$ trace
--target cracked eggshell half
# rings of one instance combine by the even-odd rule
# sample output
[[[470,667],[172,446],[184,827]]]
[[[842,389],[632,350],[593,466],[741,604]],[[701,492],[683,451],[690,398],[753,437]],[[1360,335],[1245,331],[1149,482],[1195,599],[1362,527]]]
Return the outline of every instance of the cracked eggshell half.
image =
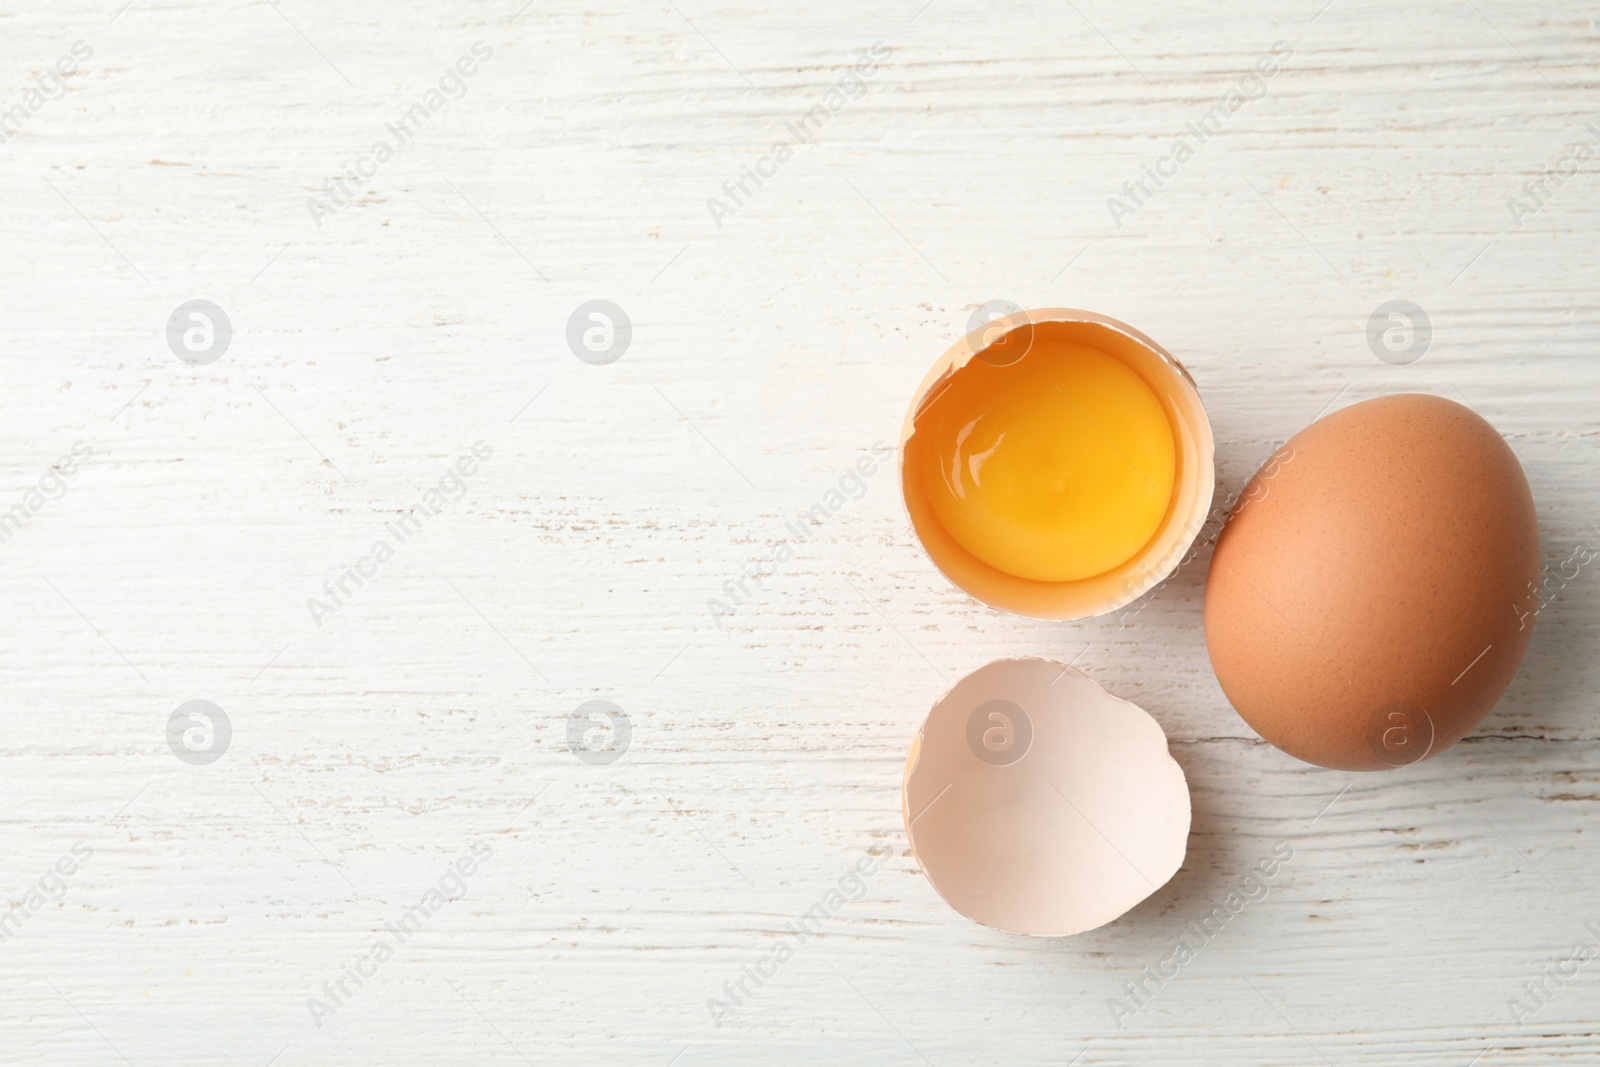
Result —
[[[934,705],[908,756],[902,794],[903,813],[912,850],[936,891],[952,908],[976,922],[1009,933],[1043,936],[1071,935],[1099,927],[1123,915],[1171,879],[1183,862],[1191,818],[1190,797],[1184,772],[1171,757],[1162,727],[1144,709],[1110,694],[1081,671],[1046,659],[996,661],[968,675]]]
[[[1175,570],[1203,528],[1215,489],[1214,442],[1210,424],[1193,378],[1180,362],[1147,335],[1114,318],[1078,308],[1020,310],[994,319],[959,340],[939,358],[918,387],[902,427],[899,450],[902,497],[915,535],[939,571],[962,591],[985,605],[1019,616],[1048,620],[1075,620],[1115,611],[1143,595]],[[1138,553],[1104,573],[1073,581],[1043,581],[1015,576],[988,564],[966,549],[940,522],[913,459],[928,443],[916,435],[920,418],[946,390],[963,388],[962,371],[975,357],[998,367],[1014,361],[1036,345],[1052,341],[1082,344],[1117,358],[1141,377],[1160,401],[1172,432],[1175,451],[1175,481],[1168,508],[1154,535]]]

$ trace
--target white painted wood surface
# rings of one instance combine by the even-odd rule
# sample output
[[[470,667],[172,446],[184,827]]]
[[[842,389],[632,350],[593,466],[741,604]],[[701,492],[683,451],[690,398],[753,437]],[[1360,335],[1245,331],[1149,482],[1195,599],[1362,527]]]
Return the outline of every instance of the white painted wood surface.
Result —
[[[997,616],[950,589],[915,546],[886,467],[719,628],[706,606],[881,439],[893,445],[911,388],[983,300],[1090,307],[1135,323],[1186,361],[1211,409],[1223,493],[1321,409],[1400,389],[1465,396],[1507,435],[1527,464],[1551,564],[1596,541],[1600,195],[1591,163],[1518,229],[1505,202],[1599,121],[1597,4],[1323,1],[1202,4],[747,4],[365,3],[66,0],[0,6],[0,112],[13,107],[78,40],[93,54],[0,148],[1,512],[82,440],[94,455],[0,547],[5,729],[0,741],[0,892],[28,914],[0,949],[0,1061],[9,1064],[856,1064],[1577,1065],[1600,1061],[1600,962],[1590,962],[1520,1028],[1507,1002],[1600,926],[1599,578],[1587,567],[1543,608],[1523,671],[1477,734],[1442,758],[1379,777],[1310,769],[1257,742],[1220,695],[1199,632],[1204,555],[1127,619],[1047,625]],[[906,853],[897,796],[905,747],[946,684],[995,657],[1080,655],[1078,665],[1161,720],[1192,783],[1196,812],[1188,863],[1174,881],[1121,922],[1069,941],[1024,941],[970,925],[941,904]],[[494,450],[466,491],[318,628],[305,606],[478,440]],[[1121,1028],[1107,1007],[1280,841],[1295,851],[1278,878]],[[1135,217],[1115,226],[1105,205],[1282,40],[1294,54]],[[338,213],[314,221],[306,205],[481,40],[494,55]],[[706,1008],[875,845],[891,853],[864,890],[720,1028]],[[479,841],[494,857],[319,1028],[306,1006]],[[893,55],[739,210],[715,223],[705,202],[757,161],[879,40]],[[1389,298],[1420,303],[1436,331],[1425,359],[1394,368],[1367,350],[1367,316]],[[167,315],[197,297],[224,307],[236,334],[218,362],[190,367],[166,348]],[[588,366],[566,348],[567,317],[592,297],[622,305],[635,333],[618,363]],[[593,698],[626,710],[632,745],[617,763],[590,766],[566,751],[567,716]],[[224,708],[234,737],[217,763],[190,767],[168,749],[167,717],[192,698]],[[27,896],[77,841],[92,852],[55,901]]]

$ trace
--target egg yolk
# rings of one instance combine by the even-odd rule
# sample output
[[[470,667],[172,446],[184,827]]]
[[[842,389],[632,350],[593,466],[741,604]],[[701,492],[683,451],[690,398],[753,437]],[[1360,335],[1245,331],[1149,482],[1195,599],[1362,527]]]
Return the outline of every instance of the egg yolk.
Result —
[[[975,358],[955,374],[944,391],[917,418],[917,435],[928,434],[919,451],[924,490],[938,519],[953,538],[977,558],[1002,571],[1024,579],[1057,582],[1083,579],[1109,571],[1134,556],[1154,535],[1168,509],[1175,477],[1175,446],[1171,426],[1160,401],[1145,380],[1121,360],[1088,346],[1039,337],[1020,360],[1000,367]]]

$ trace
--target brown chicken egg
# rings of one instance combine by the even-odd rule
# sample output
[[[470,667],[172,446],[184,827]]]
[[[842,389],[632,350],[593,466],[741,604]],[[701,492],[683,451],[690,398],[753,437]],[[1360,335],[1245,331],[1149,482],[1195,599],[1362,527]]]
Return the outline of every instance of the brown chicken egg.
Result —
[[[1305,761],[1342,770],[1375,770],[1413,763],[1451,747],[1478,724],[1501,696],[1518,668],[1530,638],[1540,566],[1538,527],[1532,495],[1517,457],[1493,427],[1470,409],[1438,396],[1403,393],[1358,403],[1321,419],[1290,439],[1253,478],[1217,543],[1205,591],[1204,622],[1209,655],[1223,691],[1245,721],[1271,744]]]

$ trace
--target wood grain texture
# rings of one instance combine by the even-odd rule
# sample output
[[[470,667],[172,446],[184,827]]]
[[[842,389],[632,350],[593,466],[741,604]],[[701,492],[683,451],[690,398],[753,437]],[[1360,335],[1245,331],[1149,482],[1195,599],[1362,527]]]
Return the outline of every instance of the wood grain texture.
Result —
[[[1217,689],[1199,630],[1206,552],[1122,618],[1053,625],[998,616],[950,589],[916,547],[885,468],[728,619],[706,608],[880,440],[893,447],[910,390],[983,300],[1092,308],[1136,324],[1186,362],[1212,414],[1222,494],[1323,409],[1402,389],[1467,399],[1509,438],[1529,472],[1550,564],[1599,541],[1600,189],[1591,163],[1518,228],[1505,203],[1600,121],[1595,3],[1304,3],[846,4],[495,2],[316,5],[303,0],[69,0],[0,7],[0,114],[81,40],[94,54],[0,146],[0,513],[82,440],[94,454],[0,549],[6,729],[0,735],[0,893],[17,906],[77,841],[94,853],[0,948],[0,1060],[8,1064],[856,1064],[1579,1065],[1599,1056],[1600,963],[1590,963],[1521,1028],[1506,1003],[1598,925],[1600,578],[1586,568],[1541,610],[1527,660],[1502,703],[1468,740],[1436,761],[1376,777],[1307,768],[1256,741]],[[957,677],[995,658],[1079,655],[1078,666],[1160,719],[1195,791],[1195,832],[1180,876],[1124,920],[1069,941],[1017,940],[969,924],[942,905],[906,853],[897,795],[905,749],[929,705]],[[319,627],[305,606],[478,440],[493,450],[466,490]],[[1120,1027],[1107,1007],[1280,841],[1295,851],[1275,883]],[[1282,40],[1294,55],[1135,216],[1116,226],[1106,204]],[[319,1028],[306,1006],[479,841],[494,857]],[[706,1007],[876,845],[893,856],[735,1016],[715,1027]],[[481,40],[494,55],[337,213],[315,221],[306,206]],[[893,56],[720,227],[706,207],[880,40]],[[613,701],[632,719],[632,747],[610,766],[580,763],[565,747],[568,715],[591,698]],[[1435,335],[1421,362],[1390,367],[1366,347],[1367,317],[1390,298],[1425,307]],[[593,297],[625,307],[635,333],[620,362],[591,367],[566,348],[567,317]],[[220,361],[194,368],[167,350],[167,316],[196,297],[224,307],[236,332]],[[181,763],[164,735],[172,710],[199,697],[227,711],[232,747],[209,767]]]

